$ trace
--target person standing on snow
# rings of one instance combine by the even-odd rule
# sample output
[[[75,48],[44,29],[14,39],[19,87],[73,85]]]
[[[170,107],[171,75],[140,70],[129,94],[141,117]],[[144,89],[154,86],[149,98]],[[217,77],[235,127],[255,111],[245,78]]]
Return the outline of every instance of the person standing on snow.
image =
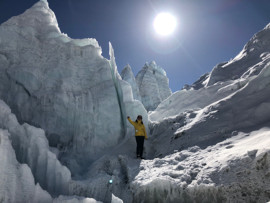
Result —
[[[135,122],[131,120],[129,116],[127,118],[130,123],[134,126],[135,130],[135,135],[137,144],[137,148],[136,152],[137,154],[137,158],[141,158],[142,159],[144,144],[144,139],[148,139],[144,124],[143,123],[141,114],[140,116],[139,114]]]

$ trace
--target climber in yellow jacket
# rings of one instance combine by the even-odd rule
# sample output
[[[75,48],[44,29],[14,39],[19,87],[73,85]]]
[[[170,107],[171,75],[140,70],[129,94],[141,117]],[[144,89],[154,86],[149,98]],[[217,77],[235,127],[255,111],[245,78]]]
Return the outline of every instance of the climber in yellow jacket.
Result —
[[[142,159],[144,144],[144,139],[148,139],[144,124],[143,123],[141,114],[140,116],[139,114],[135,122],[131,120],[129,116],[127,118],[130,123],[134,126],[135,130],[135,135],[137,144],[137,148],[136,152],[137,154],[137,158],[141,158]]]

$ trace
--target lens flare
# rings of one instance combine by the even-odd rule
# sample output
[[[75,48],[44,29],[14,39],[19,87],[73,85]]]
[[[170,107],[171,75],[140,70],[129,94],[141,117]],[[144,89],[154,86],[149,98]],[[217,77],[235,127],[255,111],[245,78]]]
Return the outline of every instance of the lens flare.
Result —
[[[155,31],[159,34],[165,36],[172,34],[176,28],[177,24],[177,20],[176,19],[172,14],[163,12],[165,13],[161,13],[156,16],[153,24]]]

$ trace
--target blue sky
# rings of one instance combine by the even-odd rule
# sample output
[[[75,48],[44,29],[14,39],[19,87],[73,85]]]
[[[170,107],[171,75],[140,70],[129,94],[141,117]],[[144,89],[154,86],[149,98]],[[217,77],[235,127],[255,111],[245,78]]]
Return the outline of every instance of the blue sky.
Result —
[[[55,12],[61,31],[68,34],[71,38],[84,38],[88,37],[97,39],[103,50],[103,56],[108,57],[108,42],[110,41],[114,47],[117,65],[120,73],[126,64],[130,64],[135,74],[142,68],[145,62],[155,60],[158,65],[164,68],[170,81],[170,86],[173,91],[180,90],[184,84],[191,84],[206,72],[210,72],[215,65],[221,62],[229,60],[239,53],[248,40],[257,32],[265,27],[270,21],[270,0],[235,0],[48,0],[51,9]],[[155,33],[152,25],[155,16],[160,12],[172,12],[177,18],[179,24],[175,33],[169,37],[162,38]],[[15,15],[18,15],[28,8],[29,8],[38,0],[0,0],[0,24]]]

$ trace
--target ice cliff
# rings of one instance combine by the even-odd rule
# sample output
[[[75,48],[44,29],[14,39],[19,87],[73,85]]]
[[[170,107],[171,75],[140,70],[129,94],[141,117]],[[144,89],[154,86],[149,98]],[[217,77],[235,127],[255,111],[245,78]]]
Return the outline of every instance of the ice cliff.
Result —
[[[126,113],[133,117],[138,113],[143,115],[147,124],[147,115],[141,103],[133,100],[132,94],[128,84],[124,83],[118,75],[111,44],[110,49],[111,60],[104,58],[101,54],[101,49],[95,39],[72,39],[60,32],[55,15],[50,9],[47,1],[39,1],[34,6],[18,16],[12,18],[0,26],[0,96],[10,107],[21,123],[25,122],[44,129],[48,138],[50,146],[57,147],[60,151],[60,159],[75,173],[80,171],[81,166],[94,160],[102,155],[103,151],[116,146],[126,135]],[[134,112],[132,105],[139,107]]]

